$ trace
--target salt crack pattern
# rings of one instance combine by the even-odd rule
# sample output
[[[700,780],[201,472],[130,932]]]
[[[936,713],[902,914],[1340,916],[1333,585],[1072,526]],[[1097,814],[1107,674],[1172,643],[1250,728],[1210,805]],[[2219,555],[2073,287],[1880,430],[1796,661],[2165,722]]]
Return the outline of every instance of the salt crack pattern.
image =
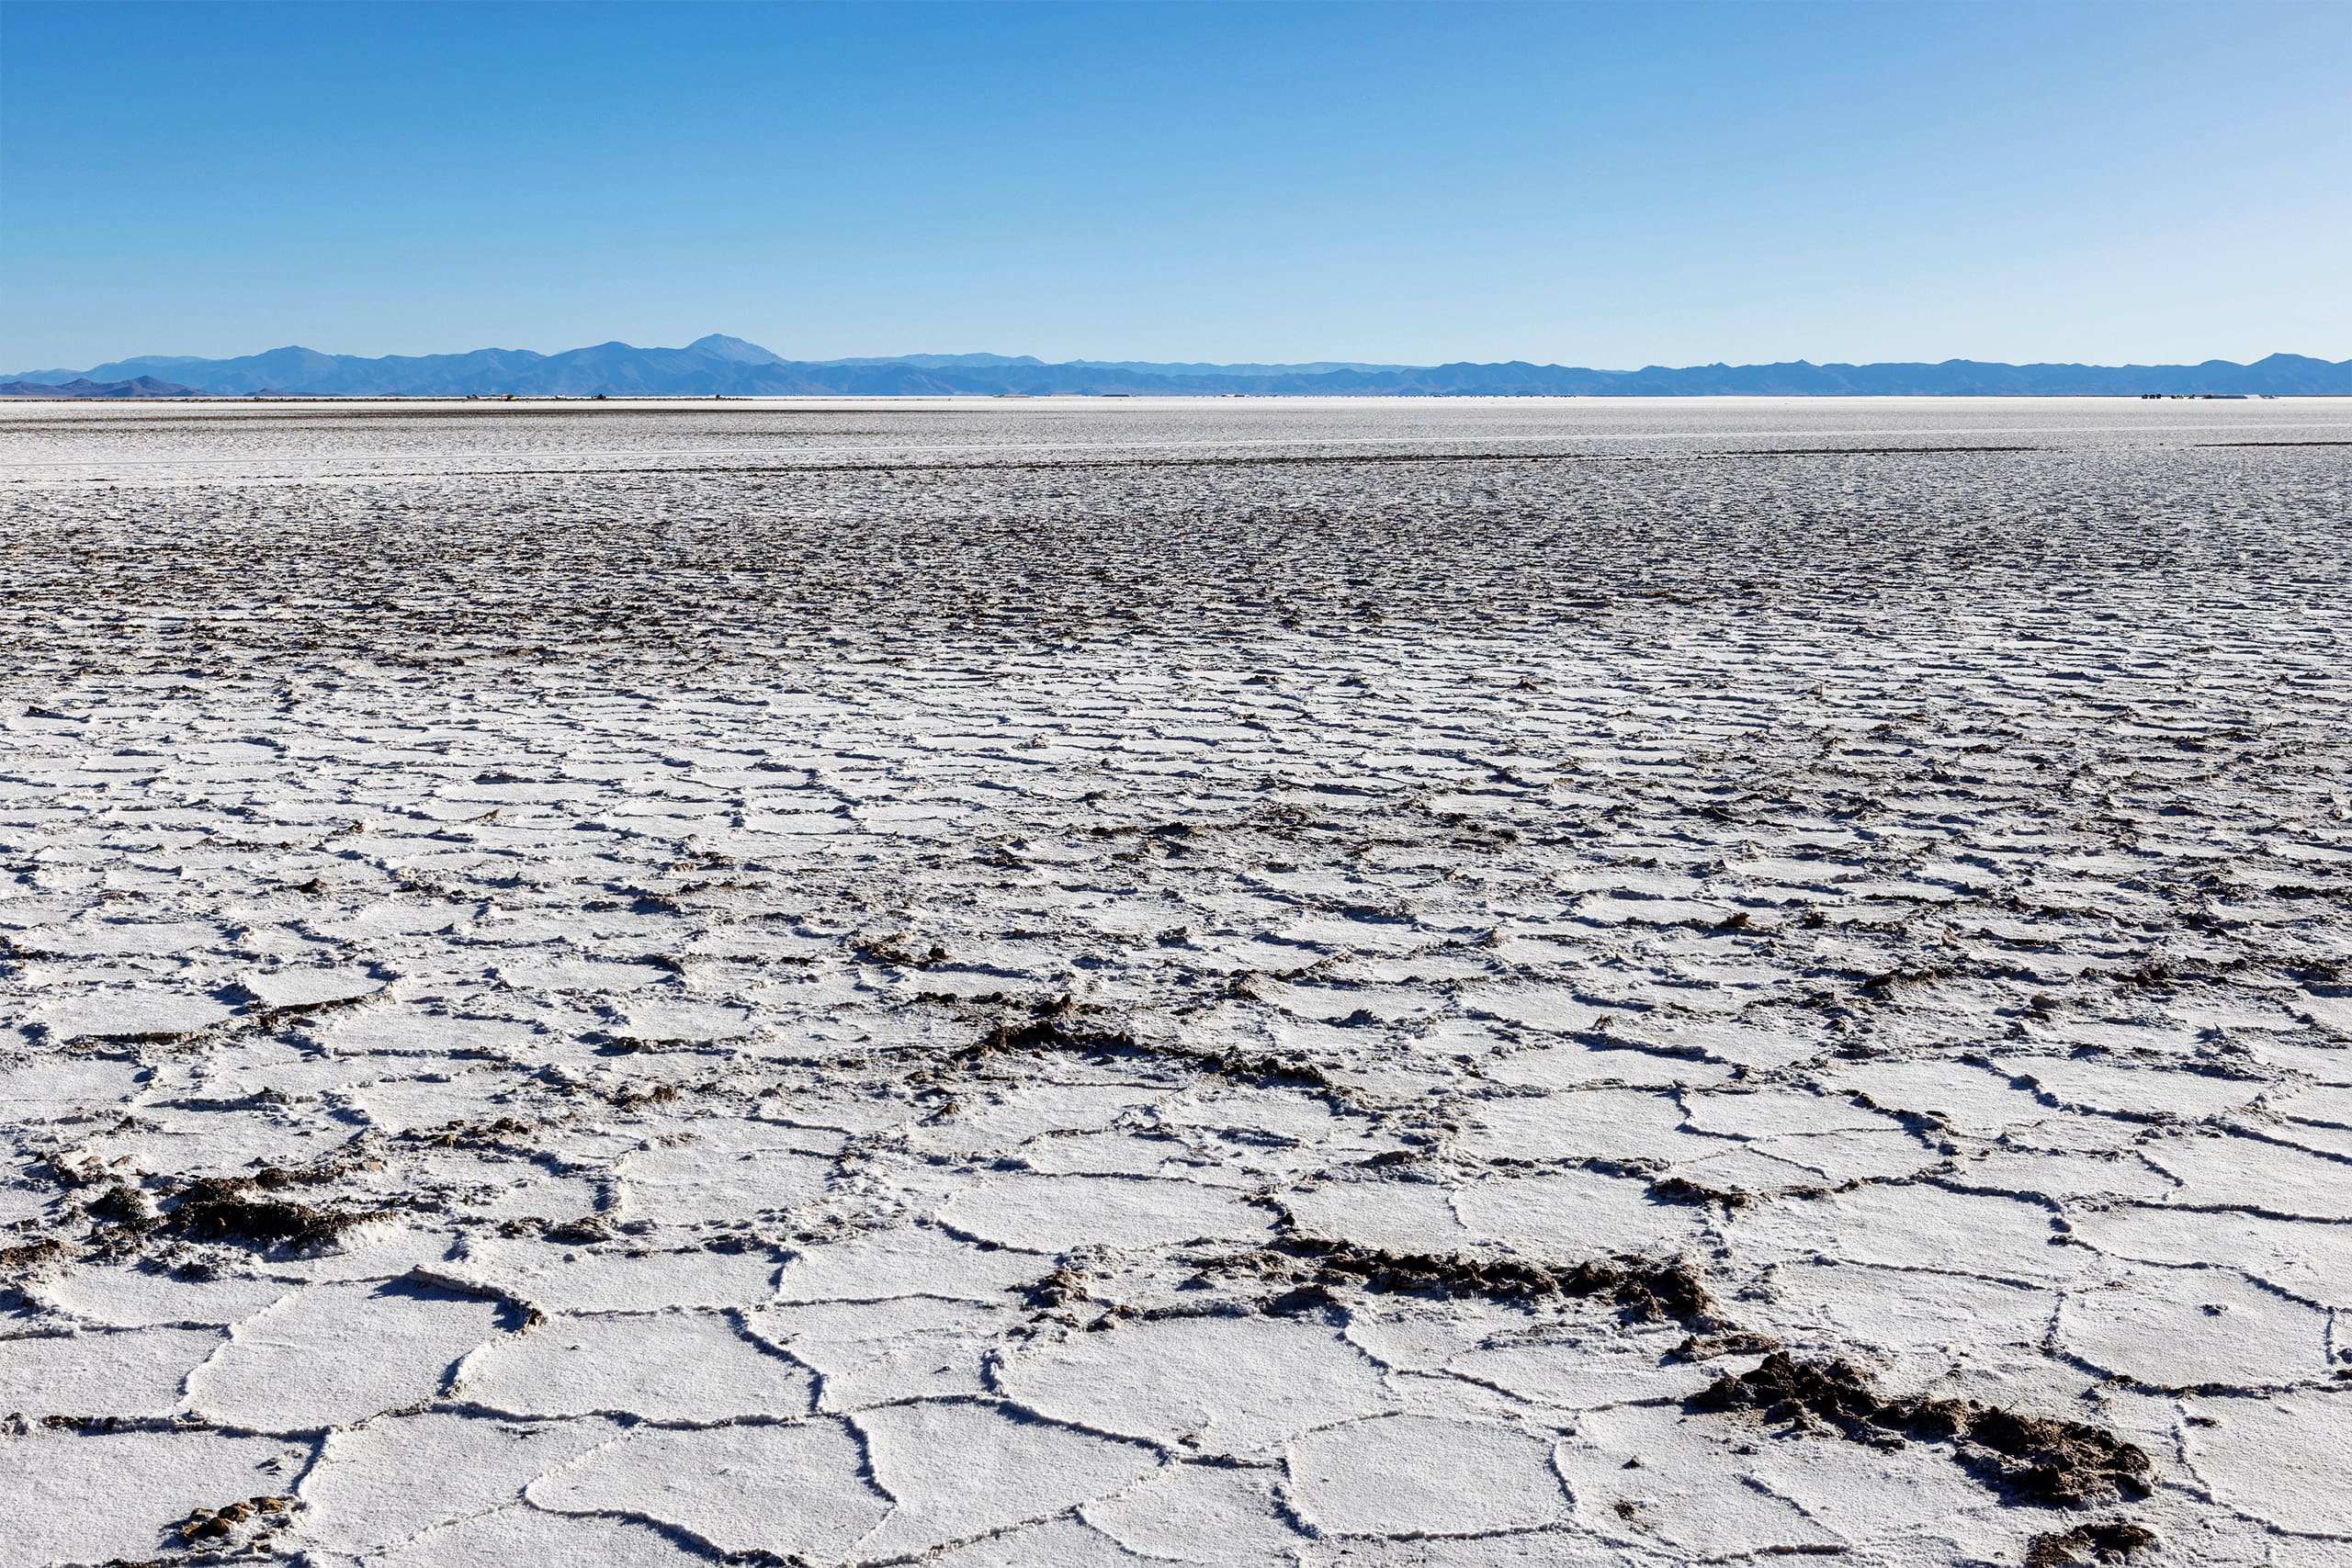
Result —
[[[2352,466],[2324,410],[1917,402],[1908,406],[1029,411],[8,411],[0,525],[14,657],[0,691],[0,1105],[15,1156],[0,1206],[11,1289],[0,1348],[0,1560],[53,1564],[218,1557],[371,1563],[1658,1564],[1829,1551],[1872,1562],[2340,1562],[2352,1531]]]

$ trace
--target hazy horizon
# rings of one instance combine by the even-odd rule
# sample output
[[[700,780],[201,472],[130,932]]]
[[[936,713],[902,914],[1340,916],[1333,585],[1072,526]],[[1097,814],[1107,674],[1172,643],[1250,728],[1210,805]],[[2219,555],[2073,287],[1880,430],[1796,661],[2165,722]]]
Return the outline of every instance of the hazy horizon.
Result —
[[[1415,362],[1334,355],[1295,361],[1260,355],[1222,360],[1183,355],[1153,358],[1084,353],[1052,358],[1015,348],[932,348],[886,354],[801,355],[734,333],[709,332],[678,343],[635,343],[616,336],[546,347],[513,342],[487,342],[461,347],[396,348],[379,353],[362,353],[308,343],[285,342],[221,354],[186,354],[168,349],[139,351],[81,363],[0,367],[0,376],[18,375],[33,369],[84,371],[135,363],[210,363],[294,351],[372,360],[427,359],[488,353],[554,356],[616,346],[646,353],[684,352],[710,338],[730,338],[764,350],[785,362],[824,366],[966,359],[1063,365],[1216,368],[1298,368],[1317,367],[1430,368],[1453,365],[1527,364],[1545,367],[1567,366],[1565,361],[1541,359],[1523,354],[1478,360],[1457,355]],[[1847,360],[1801,354],[1767,361],[1734,361],[1722,356],[1677,362],[1655,358],[1618,364],[1579,363],[1570,367],[1623,375],[1647,370],[1807,364],[1820,366],[1988,364],[2118,367],[2226,364],[2247,365],[2279,356],[2331,360],[2289,346],[2244,356],[2214,354],[2168,359],[2142,355],[2106,362],[2041,356],[2009,360],[1972,354],[1907,355],[1868,360]]]
[[[0,371],[0,396],[125,399],[184,396],[464,397],[1152,396],[1674,397],[1679,396],[2352,396],[2352,364],[2280,353],[2249,364],[2222,360],[2165,365],[2015,364],[1970,360],[1851,364],[1809,362],[1608,369],[1515,361],[1413,366],[1324,362],[1301,365],[1086,360],[1049,363],[1036,356],[988,354],[793,359],[739,337],[712,333],[682,346],[639,346],[614,340],[554,353],[487,347],[453,354],[371,357],[332,355],[297,344],[226,359],[150,355],[88,367]]]

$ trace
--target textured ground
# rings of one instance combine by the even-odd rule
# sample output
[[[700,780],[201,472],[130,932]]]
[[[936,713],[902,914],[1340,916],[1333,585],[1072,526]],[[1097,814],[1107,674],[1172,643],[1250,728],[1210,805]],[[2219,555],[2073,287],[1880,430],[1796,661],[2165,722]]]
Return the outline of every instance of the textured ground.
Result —
[[[316,1564],[827,1563],[1666,1564],[1805,1551],[1876,1563],[2344,1563],[2352,1531],[2352,411],[2335,404],[1910,402],[504,409],[0,411],[0,1562],[275,1556]]]

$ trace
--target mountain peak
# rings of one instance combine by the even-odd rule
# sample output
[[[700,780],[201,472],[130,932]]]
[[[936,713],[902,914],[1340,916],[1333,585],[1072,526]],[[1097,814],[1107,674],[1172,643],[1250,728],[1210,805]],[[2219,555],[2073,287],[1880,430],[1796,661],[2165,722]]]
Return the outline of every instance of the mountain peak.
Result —
[[[687,345],[689,350],[737,363],[752,364],[785,364],[781,356],[761,346],[740,338],[713,333],[696,340]]]

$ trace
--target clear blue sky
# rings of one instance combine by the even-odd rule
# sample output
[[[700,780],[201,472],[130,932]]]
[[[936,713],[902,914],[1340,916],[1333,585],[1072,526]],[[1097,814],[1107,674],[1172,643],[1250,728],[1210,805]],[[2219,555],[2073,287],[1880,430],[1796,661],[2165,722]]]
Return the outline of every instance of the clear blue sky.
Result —
[[[682,341],[719,330],[797,356],[985,350],[1061,357],[1553,361],[1605,367],[1795,358],[2204,359],[2286,350],[2352,358],[2352,5],[1376,6],[1059,5],[52,4],[0,4],[0,369],[79,367],[133,353],[237,354],[290,343],[355,354]]]

